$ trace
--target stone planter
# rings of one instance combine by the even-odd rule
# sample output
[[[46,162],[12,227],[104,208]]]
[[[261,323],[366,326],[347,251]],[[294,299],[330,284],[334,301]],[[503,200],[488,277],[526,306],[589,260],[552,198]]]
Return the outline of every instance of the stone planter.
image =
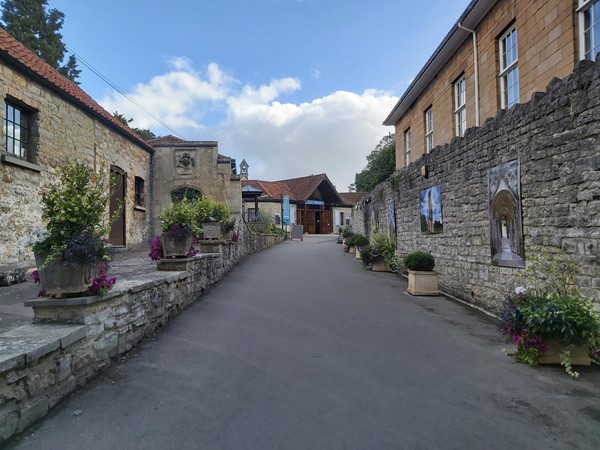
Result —
[[[183,234],[172,234],[168,232],[163,232],[161,235],[161,239],[164,257],[167,258],[186,258],[191,246],[193,237],[191,231]]]
[[[203,235],[203,239],[207,240],[214,239],[218,240],[222,239],[222,233],[223,226],[222,222],[214,222],[210,223],[202,223]]]
[[[413,295],[424,296],[436,296],[439,294],[438,285],[438,274],[433,271],[418,271],[408,270],[408,285],[407,292]]]
[[[356,247],[354,246],[350,246],[349,249],[349,253],[352,254],[356,254]]]
[[[345,253],[349,253],[349,251],[350,247],[344,244],[343,247]]]
[[[386,272],[390,271],[388,270],[384,260],[376,260],[378,261],[371,262],[371,271],[378,272]]]
[[[36,264],[38,268],[41,286],[47,295],[56,298],[61,298],[65,296],[71,296],[84,294],[92,283],[98,272],[96,262],[89,264],[81,264],[67,263],[60,261],[51,261],[42,269],[40,269],[46,259],[46,255],[35,255]]]
[[[361,255],[360,248],[356,247],[355,258],[357,260],[361,260]]]
[[[561,362],[560,354],[565,350],[565,345],[561,338],[555,337],[544,338],[542,342],[546,345],[547,349],[539,358],[539,364],[560,364]],[[591,363],[591,359],[589,356],[589,348],[587,344],[585,345],[574,345],[571,349],[571,363],[574,365],[584,365],[589,366]]]

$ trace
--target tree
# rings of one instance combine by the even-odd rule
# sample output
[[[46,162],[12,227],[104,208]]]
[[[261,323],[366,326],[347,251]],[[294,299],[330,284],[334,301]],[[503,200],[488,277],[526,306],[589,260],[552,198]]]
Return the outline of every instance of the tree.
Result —
[[[126,126],[128,127],[140,137],[145,140],[153,139],[157,137],[152,131],[148,129],[144,129],[133,127],[130,125],[133,121],[133,118],[127,118],[122,114],[117,111],[116,110],[113,114],[114,117]]]
[[[52,67],[59,71],[63,75],[75,82],[81,72],[77,67],[77,62],[74,56],[70,55],[64,64],[66,47],[62,40],[62,35],[60,31],[64,23],[64,14],[56,9],[48,9],[47,0],[5,0],[1,2],[2,9],[1,24],[6,31],[37,55]]]
[[[387,179],[395,170],[395,134],[390,133],[382,138],[374,150],[366,157],[367,161],[367,166],[361,172],[356,174],[353,186],[358,192],[366,192],[370,191],[376,186]]]

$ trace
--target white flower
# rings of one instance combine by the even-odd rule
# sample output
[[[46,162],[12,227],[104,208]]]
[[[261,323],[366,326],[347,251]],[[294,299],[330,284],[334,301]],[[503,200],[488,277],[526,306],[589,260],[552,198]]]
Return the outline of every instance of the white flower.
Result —
[[[526,288],[522,286],[519,286],[515,288],[515,294],[520,295],[520,294],[524,294],[526,292]]]

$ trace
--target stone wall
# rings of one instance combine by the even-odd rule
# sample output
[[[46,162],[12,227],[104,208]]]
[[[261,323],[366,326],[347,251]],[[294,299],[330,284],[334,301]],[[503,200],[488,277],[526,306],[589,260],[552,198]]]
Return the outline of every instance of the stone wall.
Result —
[[[109,170],[111,164],[120,168],[127,174],[126,211],[126,240],[128,247],[147,241],[150,218],[146,211],[134,208],[135,176],[141,177],[150,185],[150,174],[151,148],[145,149],[122,135],[79,107],[7,65],[3,62],[0,66],[0,98],[4,102],[7,98],[31,110],[32,150],[25,162],[6,153],[4,127],[0,128],[0,273],[3,267],[32,266],[33,256],[29,243],[32,239],[32,232],[37,228],[42,228],[41,213],[41,196],[56,179],[57,170],[70,161],[77,161],[95,168]]]
[[[579,271],[577,282],[582,294],[600,302],[600,62],[581,61],[571,75],[562,80],[552,80],[545,93],[535,93],[531,101],[500,112],[495,118],[488,119],[481,127],[468,129],[465,138],[454,138],[451,143],[440,147],[392,175],[390,179],[377,187],[358,204],[354,212],[353,230],[370,235],[375,228],[396,236],[400,256],[416,250],[430,251],[435,257],[442,291],[494,311],[514,282],[516,269],[491,265],[490,226],[488,199],[488,169],[513,160],[520,161],[520,177],[522,217],[526,259],[545,250],[555,254],[558,259],[577,263]],[[441,186],[443,217],[443,234],[421,235],[419,213],[419,192],[435,185]],[[395,206],[396,231],[391,227],[387,216],[391,200]],[[427,179],[419,173],[424,164],[429,173]]]
[[[198,255],[186,260],[166,260],[158,264],[164,270],[120,279],[107,296],[56,300],[47,299],[28,302],[35,310],[35,322],[0,336],[0,343],[3,349],[9,349],[0,358],[0,444],[14,434],[20,432],[44,415],[63,398],[95,377],[100,370],[110,365],[113,358],[126,352],[165,324],[174,316],[198,299],[210,286],[218,281],[243,257],[276,244],[282,239],[274,236],[254,235],[243,229],[242,239],[236,243],[228,242],[221,244],[219,253]]]

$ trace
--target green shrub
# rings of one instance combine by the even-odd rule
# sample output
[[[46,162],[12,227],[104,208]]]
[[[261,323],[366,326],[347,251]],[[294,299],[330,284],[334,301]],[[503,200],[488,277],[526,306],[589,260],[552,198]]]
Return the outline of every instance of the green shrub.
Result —
[[[175,228],[180,229],[191,229],[195,236],[200,236],[202,232],[201,228],[196,220],[196,210],[197,200],[191,200],[185,197],[183,199],[177,202],[173,202],[166,208],[162,212],[159,217],[162,224],[162,232],[174,231]]]
[[[346,230],[342,233],[342,237],[346,239],[349,238],[351,238],[354,234],[354,233],[348,230]]]
[[[358,248],[362,248],[367,245],[369,244],[369,240],[364,236],[359,234],[355,234],[352,238],[350,246],[354,246]]]
[[[409,254],[404,258],[404,262],[407,269],[417,271],[433,271],[435,266],[435,262],[434,258],[430,253],[424,252],[414,252]]]

